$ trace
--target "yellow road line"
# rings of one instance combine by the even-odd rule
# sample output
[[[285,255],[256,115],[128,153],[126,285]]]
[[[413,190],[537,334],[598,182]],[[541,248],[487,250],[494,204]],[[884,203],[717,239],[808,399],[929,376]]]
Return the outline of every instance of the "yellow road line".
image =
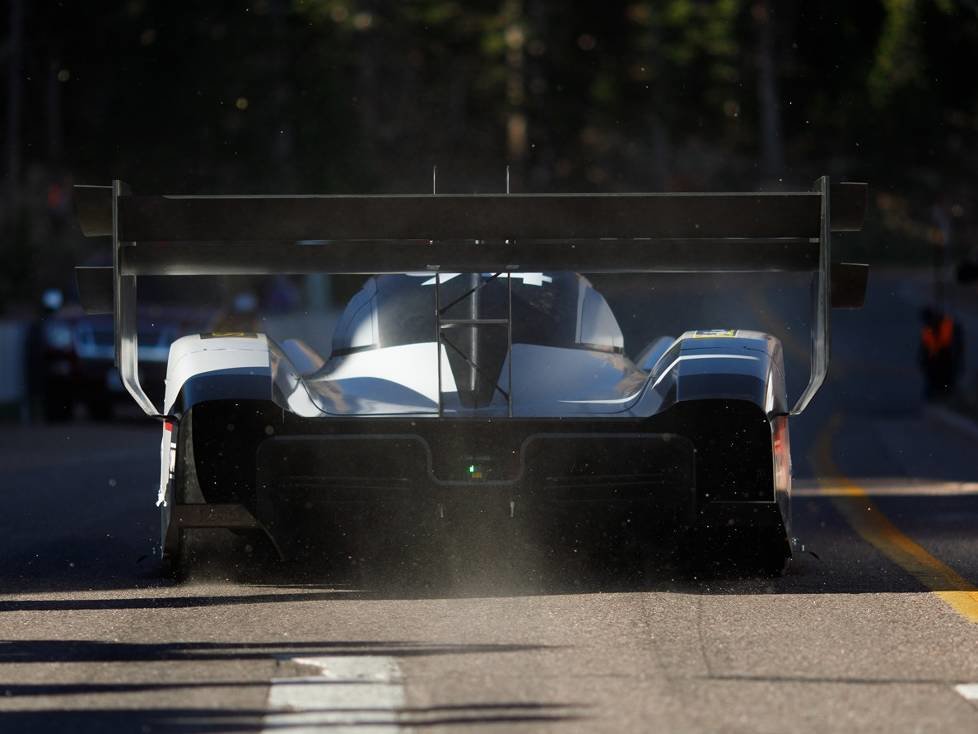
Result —
[[[836,489],[829,497],[835,506],[854,530],[883,554],[910,574],[926,588],[932,591],[955,611],[971,623],[978,623],[978,588],[930,553],[895,526],[875,505],[866,490],[840,473],[832,457],[832,441],[842,424],[842,417],[836,413],[820,433],[813,450],[813,458],[823,487]]]

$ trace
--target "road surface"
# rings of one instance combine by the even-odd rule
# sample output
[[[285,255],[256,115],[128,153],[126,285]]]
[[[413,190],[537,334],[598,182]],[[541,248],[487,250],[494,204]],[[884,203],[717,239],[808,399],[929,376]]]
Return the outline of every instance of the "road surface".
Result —
[[[593,732],[978,731],[978,678],[978,495],[978,441],[973,430],[923,406],[914,362],[922,284],[904,273],[875,274],[866,310],[837,313],[830,382],[806,414],[792,423],[797,551],[790,573],[779,579],[696,579],[683,574],[666,558],[637,570],[557,553],[540,573],[495,574],[491,547],[483,555],[484,566],[431,583],[329,572],[293,577],[268,569],[254,574],[233,563],[213,566],[179,585],[160,579],[150,550],[159,530],[154,501],[159,439],[155,424],[143,422],[0,428],[0,732],[515,731]],[[648,337],[649,319],[684,320],[690,328],[767,325],[784,336],[795,394],[807,375],[805,317],[776,315],[801,302],[804,289],[765,290],[746,298],[727,282],[710,285],[728,300],[717,315],[707,314],[695,294],[659,315],[620,306],[621,287],[608,285],[628,340]]]

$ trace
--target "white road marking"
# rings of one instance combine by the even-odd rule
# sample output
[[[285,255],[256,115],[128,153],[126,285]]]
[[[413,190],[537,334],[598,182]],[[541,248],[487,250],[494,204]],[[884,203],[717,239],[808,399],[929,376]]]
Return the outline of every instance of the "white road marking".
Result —
[[[319,675],[272,679],[263,729],[268,733],[285,730],[292,734],[303,734],[326,731],[332,732],[385,733],[403,731],[398,722],[399,711],[404,707],[405,699],[400,668],[393,657],[353,655],[293,658],[292,662],[317,668],[321,671]]]
[[[961,695],[968,700],[978,702],[978,683],[973,683],[969,684],[962,684],[955,686],[955,690]]]

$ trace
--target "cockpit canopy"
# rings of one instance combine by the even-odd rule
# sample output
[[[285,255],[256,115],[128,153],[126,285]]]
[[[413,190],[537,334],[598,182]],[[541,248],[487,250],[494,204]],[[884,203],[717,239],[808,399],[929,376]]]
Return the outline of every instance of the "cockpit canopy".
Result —
[[[604,298],[584,276],[572,272],[512,273],[512,343],[583,349],[623,353],[623,337],[618,322]],[[372,276],[348,303],[334,331],[332,354],[339,355],[364,350],[436,341],[435,276],[425,273],[417,274]],[[442,273],[438,290],[438,299],[443,319],[507,319],[509,293],[506,275]]]

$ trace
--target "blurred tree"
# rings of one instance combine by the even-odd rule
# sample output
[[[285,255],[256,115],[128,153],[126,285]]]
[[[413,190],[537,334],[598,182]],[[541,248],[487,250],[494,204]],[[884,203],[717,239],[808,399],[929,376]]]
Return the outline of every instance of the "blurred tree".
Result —
[[[396,4],[372,0],[215,0],[205,4],[181,0],[88,0],[84,3],[12,0],[0,18],[0,56],[5,76],[4,133],[6,190],[19,189],[20,219],[9,195],[0,204],[0,297],[12,302],[29,297],[92,247],[66,226],[70,185],[125,177],[138,190],[197,191],[429,191],[431,164],[439,164],[440,191],[500,191],[506,162],[513,164],[514,190],[748,188],[782,180],[784,186],[805,186],[819,173],[869,179],[895,196],[919,202],[906,216],[924,218],[940,194],[963,218],[978,205],[973,173],[978,161],[978,10],[975,0],[827,0],[819,3],[761,0],[607,0],[599,5],[531,0],[405,0]]]
[[[609,68],[596,91],[606,99],[610,99],[614,88],[621,85],[620,101],[615,112],[617,119],[631,120],[632,124],[626,129],[629,138],[643,142],[650,165],[652,186],[657,189],[693,187],[711,183],[712,174],[704,169],[695,171],[674,157],[681,146],[707,138],[724,141],[731,122],[735,124],[740,115],[742,83],[737,64],[742,45],[737,37],[737,18],[742,13],[741,2],[734,0],[706,3],[695,0],[667,0],[663,2],[631,2],[624,9],[626,43],[622,63],[616,68]]]
[[[760,122],[761,174],[763,180],[767,182],[780,181],[784,170],[784,157],[780,103],[776,70],[774,21],[771,16],[772,8],[768,0],[755,0],[751,7],[751,13],[756,26],[757,42],[757,84]]]
[[[868,85],[872,101],[879,108],[884,108],[895,92],[905,88],[919,87],[923,80],[920,34],[919,0],[883,0],[885,19],[876,48],[874,64],[869,76]]]

